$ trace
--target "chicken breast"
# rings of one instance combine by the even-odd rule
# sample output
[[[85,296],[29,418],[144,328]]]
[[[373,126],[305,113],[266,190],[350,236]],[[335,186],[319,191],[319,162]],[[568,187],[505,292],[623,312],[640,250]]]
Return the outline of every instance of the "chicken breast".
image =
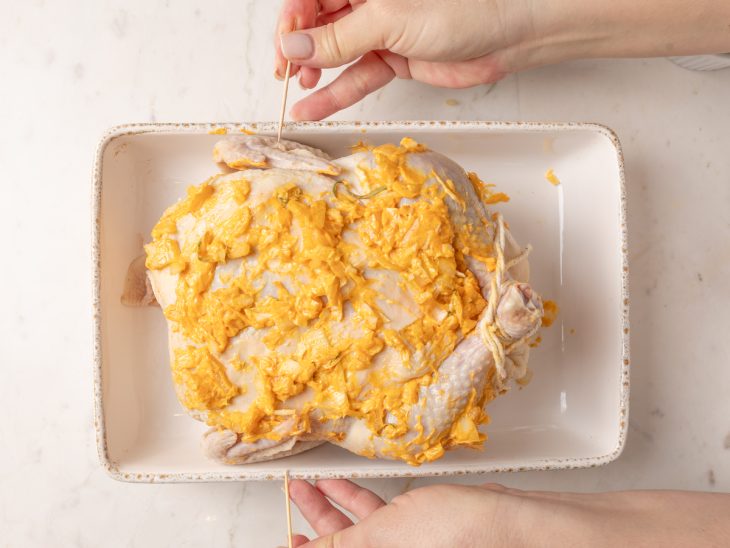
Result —
[[[543,313],[542,300],[529,285],[526,252],[518,247],[500,216],[487,211],[486,205],[506,199],[449,159],[406,138],[399,145],[359,146],[353,155],[333,161],[322,152],[296,143],[255,136],[222,139],[215,147],[214,159],[237,171],[219,175],[188,191],[187,197],[167,210],[152,231],[152,242],[146,246],[146,265],[154,294],[168,321],[170,357],[178,398],[194,417],[213,427],[203,438],[204,453],[217,461],[238,464],[289,455],[328,441],[363,456],[397,459],[416,465],[439,458],[447,450],[456,446],[480,447],[486,437],[479,428],[489,420],[483,407],[514,381],[526,378],[530,339],[539,327]]]

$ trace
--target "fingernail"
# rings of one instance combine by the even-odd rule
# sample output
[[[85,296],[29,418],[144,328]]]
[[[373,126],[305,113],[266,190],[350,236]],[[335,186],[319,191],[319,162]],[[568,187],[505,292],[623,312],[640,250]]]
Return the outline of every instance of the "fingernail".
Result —
[[[293,32],[281,36],[281,46],[283,55],[290,60],[302,60],[310,58],[314,53],[314,44],[312,38],[307,34],[303,33]]]

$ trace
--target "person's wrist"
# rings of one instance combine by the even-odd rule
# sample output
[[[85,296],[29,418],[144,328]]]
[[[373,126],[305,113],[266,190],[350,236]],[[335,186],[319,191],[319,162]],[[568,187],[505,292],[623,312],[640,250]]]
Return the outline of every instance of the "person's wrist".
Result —
[[[571,18],[571,11],[575,12],[575,5],[567,0],[531,3],[506,0],[499,0],[499,12],[503,14],[505,29],[506,45],[499,54],[501,63],[506,72],[516,72],[527,69],[556,63],[584,56],[585,52],[596,38],[588,25],[576,25],[575,18]]]
[[[530,3],[530,15],[522,14],[525,19],[531,21],[532,29],[527,39],[505,52],[512,71],[581,58],[636,57],[648,57],[672,55],[689,55],[730,51],[730,35],[727,31],[727,22],[730,15],[730,3],[713,0],[696,0],[690,10],[682,0],[669,0],[665,3],[618,0],[611,2],[600,0],[586,0],[579,2],[568,0],[555,0]],[[700,34],[696,29],[704,29]]]

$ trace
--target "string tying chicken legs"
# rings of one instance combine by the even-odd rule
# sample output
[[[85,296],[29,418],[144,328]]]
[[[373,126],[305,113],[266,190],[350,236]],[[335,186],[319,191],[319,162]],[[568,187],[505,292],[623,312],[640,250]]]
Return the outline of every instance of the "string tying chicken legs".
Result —
[[[505,365],[506,351],[496,318],[496,312],[503,285],[504,272],[515,266],[526,259],[531,251],[531,246],[527,246],[522,252],[507,263],[504,256],[505,238],[504,218],[499,212],[496,217],[493,245],[496,253],[496,264],[494,274],[491,278],[491,284],[485,317],[485,321],[480,324],[480,335],[485,345],[493,355],[495,368],[500,387],[508,377]],[[541,325],[537,324],[532,330],[518,340],[513,342],[508,346],[511,348],[525,343],[534,336]]]

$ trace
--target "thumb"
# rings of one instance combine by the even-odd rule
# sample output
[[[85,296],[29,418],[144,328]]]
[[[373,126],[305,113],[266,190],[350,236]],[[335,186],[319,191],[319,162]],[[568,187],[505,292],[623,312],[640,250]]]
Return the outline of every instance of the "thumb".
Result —
[[[348,548],[352,547],[367,548],[380,545],[372,536],[372,528],[373,524],[366,519],[354,525],[333,533],[329,535],[323,536],[308,543],[301,545],[300,548]],[[391,538],[394,542],[391,546],[399,545],[395,539]]]
[[[283,56],[299,65],[320,68],[328,68],[337,67],[352,62],[371,50],[385,49],[384,43],[388,32],[387,22],[378,17],[378,12],[367,3],[333,23],[314,28],[289,33],[281,35],[281,47]]]
[[[354,528],[352,527],[336,532],[330,535],[321,537],[301,546],[300,548],[336,548],[359,547],[363,548],[368,545],[362,543],[361,540],[351,533],[347,532]]]

